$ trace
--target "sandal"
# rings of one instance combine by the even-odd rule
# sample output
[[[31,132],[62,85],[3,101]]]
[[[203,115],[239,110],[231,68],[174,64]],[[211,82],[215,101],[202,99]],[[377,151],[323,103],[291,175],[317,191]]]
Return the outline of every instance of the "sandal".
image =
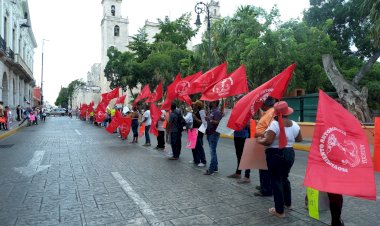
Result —
[[[277,213],[274,207],[270,208],[268,209],[270,210],[268,210],[270,214],[271,214],[279,218],[284,218],[285,217],[285,213],[279,214],[281,213]]]

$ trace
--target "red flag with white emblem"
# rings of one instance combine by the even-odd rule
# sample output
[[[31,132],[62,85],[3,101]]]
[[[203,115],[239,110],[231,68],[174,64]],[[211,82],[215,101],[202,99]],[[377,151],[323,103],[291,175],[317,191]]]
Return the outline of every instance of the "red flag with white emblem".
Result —
[[[123,96],[118,97],[115,103],[115,105],[120,104],[122,104],[123,105],[125,101],[126,95],[121,95]]]
[[[226,62],[224,63],[219,65],[199,76],[191,82],[191,87],[189,91],[188,90],[188,94],[193,94],[197,93],[204,92],[205,89],[215,83],[227,77],[227,64]]]
[[[292,64],[279,74],[274,77],[270,80],[260,86],[243,97],[236,103],[231,113],[231,115],[227,125],[230,128],[238,131],[244,128],[250,119],[266,100],[269,95],[278,99],[281,99],[287,88],[287,86],[291,78],[293,72],[295,68],[295,64]]]
[[[233,72],[226,78],[208,87],[202,94],[201,100],[212,101],[231,96],[234,96],[239,94],[248,92],[248,87],[246,75],[246,70],[244,65],[241,65],[240,67]]]
[[[115,112],[115,117],[113,120],[116,118],[119,124],[119,131],[122,139],[126,139],[129,133],[131,128],[132,120],[130,117],[123,117],[119,110]]]
[[[162,113],[160,109],[153,103],[151,101],[150,106],[150,111],[152,123],[150,129],[150,133],[155,134],[153,135],[158,136],[157,124],[159,120],[162,115]]]
[[[320,89],[316,123],[313,138],[308,160],[304,182],[304,185],[321,191],[352,196],[365,199],[376,200],[376,186],[374,178],[374,171],[368,141],[365,133],[359,121],[349,112],[338,103],[322,91]]]

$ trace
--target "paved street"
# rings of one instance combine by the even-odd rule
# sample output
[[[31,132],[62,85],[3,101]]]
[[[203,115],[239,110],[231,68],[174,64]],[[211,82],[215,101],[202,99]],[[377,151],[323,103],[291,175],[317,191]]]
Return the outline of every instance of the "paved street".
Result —
[[[325,210],[320,213],[320,221],[310,219],[304,207],[305,188],[302,186],[308,152],[297,151],[295,164],[292,169],[290,179],[292,184],[293,204],[294,210],[286,212],[287,218],[279,219],[268,214],[267,210],[274,205],[272,198],[254,197],[254,188],[258,184],[258,173],[254,170],[251,184],[237,184],[235,180],[225,177],[235,171],[236,159],[232,139],[221,139],[218,146],[219,172],[213,176],[203,176],[204,169],[188,163],[192,159],[190,150],[183,148],[181,157],[179,161],[166,160],[170,147],[166,148],[165,152],[152,150],[156,143],[155,137],[151,135],[153,147],[142,147],[144,137],[138,145],[129,143],[118,138],[116,134],[109,134],[104,129],[93,126],[85,122],[65,117],[48,117],[46,123],[21,129],[15,134],[0,140],[0,225],[167,225],[325,225],[330,223],[330,212]],[[380,201],[375,202],[348,197],[344,197],[343,219],[346,225],[380,225]],[[380,174],[376,173],[378,196],[379,196]],[[205,149],[208,161],[210,159],[207,141],[205,140]]]

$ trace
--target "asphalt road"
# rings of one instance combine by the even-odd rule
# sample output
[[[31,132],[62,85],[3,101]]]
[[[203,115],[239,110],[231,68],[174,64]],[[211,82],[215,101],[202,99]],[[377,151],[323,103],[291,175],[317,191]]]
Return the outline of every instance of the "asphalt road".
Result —
[[[255,186],[259,185],[257,170],[252,171],[251,184],[237,184],[235,180],[226,177],[236,169],[236,160],[233,141],[229,139],[220,139],[218,146],[219,172],[213,176],[203,176],[204,169],[189,163],[192,159],[191,150],[183,148],[179,162],[167,160],[170,150],[170,146],[164,151],[152,150],[156,143],[155,137],[151,135],[152,147],[142,147],[144,138],[137,144],[131,144],[118,138],[116,134],[109,134],[103,128],[99,128],[82,121],[65,117],[48,117],[46,122],[36,126],[27,127],[0,141],[0,225],[327,225],[330,221],[330,211],[321,211],[319,221],[310,218],[304,207],[305,188],[302,186],[308,154],[302,151],[296,151],[296,160],[291,172],[293,211],[286,212],[287,218],[279,219],[268,214],[267,210],[274,205],[271,197],[257,197],[253,195]],[[344,197],[343,219],[346,225],[380,225],[380,203],[348,197]],[[211,159],[206,139],[204,143],[207,159]],[[375,174],[379,196],[380,173]]]

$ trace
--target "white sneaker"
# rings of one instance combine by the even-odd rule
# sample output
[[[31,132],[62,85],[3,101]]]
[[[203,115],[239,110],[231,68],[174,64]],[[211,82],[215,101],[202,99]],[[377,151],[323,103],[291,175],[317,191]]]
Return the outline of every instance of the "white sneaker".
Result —
[[[204,167],[206,165],[202,163],[200,163],[196,166],[200,167]]]
[[[192,160],[190,161],[189,162],[189,163],[194,164],[194,161]]]

